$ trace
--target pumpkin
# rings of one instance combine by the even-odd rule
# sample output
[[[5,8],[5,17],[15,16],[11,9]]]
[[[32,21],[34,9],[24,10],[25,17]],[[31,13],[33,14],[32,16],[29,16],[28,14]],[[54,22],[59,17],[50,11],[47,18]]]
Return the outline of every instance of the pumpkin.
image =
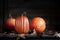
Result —
[[[22,17],[17,17],[16,19],[16,23],[15,28],[16,32],[20,34],[25,34],[29,32],[29,22],[28,17],[24,16],[20,16]]]
[[[11,17],[12,18],[9,18],[7,19],[5,24],[6,24],[5,28],[9,30],[10,30],[14,29],[15,25],[15,19]]]
[[[10,13],[9,16],[10,17],[6,19],[5,24],[5,29],[11,30],[14,29],[15,25],[15,18],[12,17]]]
[[[30,28],[31,30],[35,29],[37,33],[42,33],[46,28],[46,23],[44,19],[39,17],[36,17],[32,19],[30,23]]]

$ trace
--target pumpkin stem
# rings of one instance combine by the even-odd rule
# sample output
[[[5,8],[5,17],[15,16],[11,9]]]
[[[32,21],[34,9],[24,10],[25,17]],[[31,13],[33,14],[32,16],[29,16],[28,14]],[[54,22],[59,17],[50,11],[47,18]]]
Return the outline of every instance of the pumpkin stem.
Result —
[[[23,17],[23,14],[22,15]]]
[[[9,18],[12,18],[12,16],[13,15],[9,14]]]
[[[26,12],[24,10],[23,14],[26,16]]]
[[[26,15],[26,12],[23,13]]]
[[[24,11],[21,16],[25,16],[24,15],[26,16],[26,12]]]

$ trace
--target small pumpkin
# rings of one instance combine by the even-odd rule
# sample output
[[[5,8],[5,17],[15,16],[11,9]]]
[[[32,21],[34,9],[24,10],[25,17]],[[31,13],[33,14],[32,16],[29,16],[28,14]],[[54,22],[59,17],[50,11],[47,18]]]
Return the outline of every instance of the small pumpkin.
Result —
[[[35,19],[34,17],[30,23],[30,28],[31,30],[35,29],[37,33],[42,33],[46,28],[46,23],[44,19],[39,17],[35,17]]]
[[[20,34],[25,34],[29,32],[29,21],[27,16],[23,16],[23,14],[21,17],[17,17],[16,19],[16,23],[15,28],[16,32]]]
[[[5,24],[5,29],[11,30],[14,29],[15,25],[15,18],[13,18],[10,14],[9,18],[6,19]]]

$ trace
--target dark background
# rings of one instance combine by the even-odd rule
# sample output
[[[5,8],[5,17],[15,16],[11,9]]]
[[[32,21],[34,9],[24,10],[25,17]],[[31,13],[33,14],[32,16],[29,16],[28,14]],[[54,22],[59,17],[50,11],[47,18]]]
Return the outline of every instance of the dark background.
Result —
[[[60,15],[59,2],[58,0],[2,0],[0,1],[1,5],[0,9],[1,7],[0,12],[0,31],[4,30],[3,29],[3,25],[4,21],[8,18],[9,13],[11,13],[14,18],[18,16],[22,16],[21,15],[25,10],[27,12],[26,16],[28,16],[29,20],[30,20],[35,17],[38,16],[44,18],[47,24],[47,29],[51,30],[60,31]]]

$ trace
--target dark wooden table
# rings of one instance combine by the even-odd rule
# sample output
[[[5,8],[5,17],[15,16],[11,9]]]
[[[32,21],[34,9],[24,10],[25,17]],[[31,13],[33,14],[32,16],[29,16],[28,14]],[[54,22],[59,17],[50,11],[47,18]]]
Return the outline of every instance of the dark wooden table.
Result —
[[[23,38],[17,35],[20,35],[18,34],[12,34],[14,35],[6,34],[2,34],[1,32],[0,36],[0,40],[60,40],[60,38],[59,37],[47,36],[39,36],[31,37],[33,36],[28,36],[24,38]]]

